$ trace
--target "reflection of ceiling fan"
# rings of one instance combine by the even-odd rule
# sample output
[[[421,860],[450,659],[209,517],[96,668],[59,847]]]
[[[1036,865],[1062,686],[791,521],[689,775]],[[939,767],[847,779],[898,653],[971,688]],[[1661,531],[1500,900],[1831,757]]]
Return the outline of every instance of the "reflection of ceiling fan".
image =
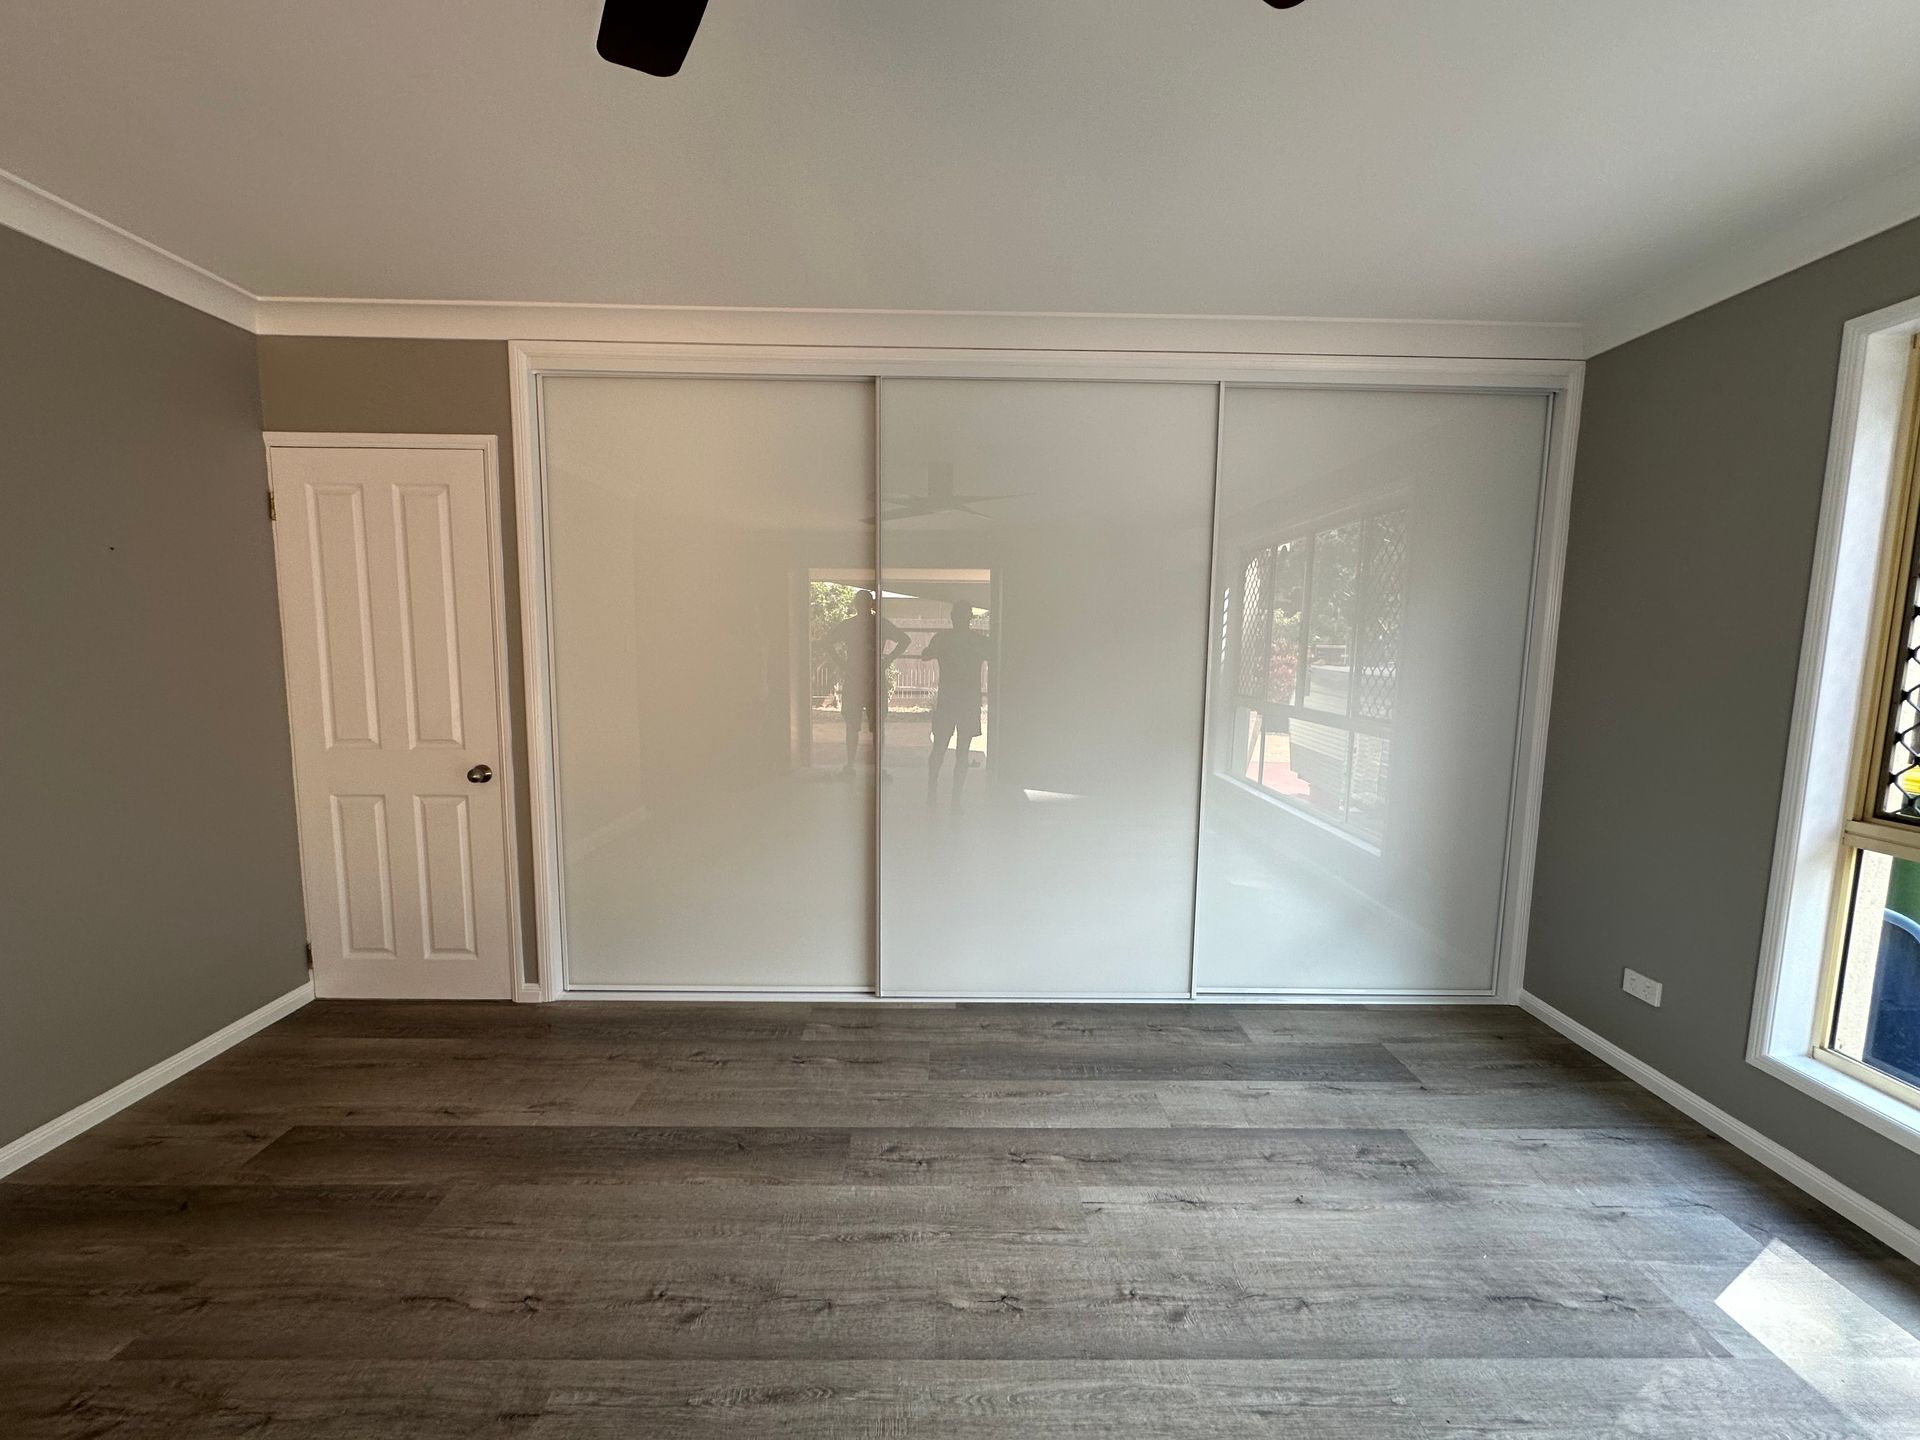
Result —
[[[681,68],[703,17],[708,0],[605,0],[596,46],[599,56],[613,63],[661,77],[674,76]]]
[[[613,63],[660,77],[676,75],[684,62],[705,12],[707,0],[605,0],[596,48],[601,57]],[[1270,7],[1283,10],[1299,5],[1303,0],[1265,0]]]
[[[951,462],[934,462],[929,465],[927,491],[924,496],[882,496],[882,520],[897,520],[948,513],[957,513],[988,518],[972,506],[978,503],[1018,498],[1013,495],[957,495],[954,490],[953,468]]]

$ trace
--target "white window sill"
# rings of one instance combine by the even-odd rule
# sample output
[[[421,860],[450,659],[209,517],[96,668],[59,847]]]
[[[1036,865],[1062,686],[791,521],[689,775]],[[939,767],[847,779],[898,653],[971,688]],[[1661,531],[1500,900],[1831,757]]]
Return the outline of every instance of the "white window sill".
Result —
[[[1752,1065],[1909,1149],[1920,1153],[1920,1108],[1845,1073],[1809,1055],[1762,1054],[1749,1057]]]

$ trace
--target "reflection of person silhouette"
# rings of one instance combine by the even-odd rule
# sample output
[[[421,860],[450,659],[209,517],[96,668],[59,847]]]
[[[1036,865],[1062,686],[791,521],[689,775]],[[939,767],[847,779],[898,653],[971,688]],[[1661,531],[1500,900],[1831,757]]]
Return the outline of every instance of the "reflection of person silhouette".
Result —
[[[886,672],[895,658],[911,646],[911,637],[903,629],[877,614],[873,593],[862,590],[856,594],[854,613],[829,631],[828,646],[840,673],[846,749],[845,773],[851,773],[856,762],[862,714],[874,739],[876,758],[885,710],[884,698],[876,705],[876,671]],[[876,646],[881,642],[885,647],[876,661]]]
[[[928,762],[927,795],[930,804],[934,799],[940,770],[951,741],[957,741],[950,798],[955,811],[961,808],[962,793],[970,763],[971,741],[981,733],[983,667],[988,657],[988,637],[972,629],[973,606],[957,602],[951,606],[951,628],[933,635],[921,654],[938,665],[937,689],[931,712],[932,746]]]

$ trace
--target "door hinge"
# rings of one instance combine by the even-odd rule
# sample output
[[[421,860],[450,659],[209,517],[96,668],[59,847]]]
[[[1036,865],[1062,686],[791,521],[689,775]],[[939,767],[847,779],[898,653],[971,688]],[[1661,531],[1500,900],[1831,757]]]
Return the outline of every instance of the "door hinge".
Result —
[[[274,492],[269,488],[267,492],[267,506],[270,523],[277,522],[277,509]]]
[[[312,944],[309,942],[304,945],[306,965],[310,972],[314,969]]]

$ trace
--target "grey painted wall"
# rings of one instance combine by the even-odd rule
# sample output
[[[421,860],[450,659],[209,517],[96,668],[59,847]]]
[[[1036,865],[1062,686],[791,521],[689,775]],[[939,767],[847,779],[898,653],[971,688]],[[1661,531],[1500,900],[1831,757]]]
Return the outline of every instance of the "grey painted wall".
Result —
[[[1556,668],[1526,984],[1533,993],[1909,1221],[1920,1224],[1920,1158],[1749,1066],[1744,1057],[1844,321],[1920,293],[1920,221],[1896,228],[1592,359],[1576,463],[1563,619]],[[1666,983],[1664,1007],[1650,1010],[1618,989],[1625,964]]]
[[[489,434],[498,437],[501,526],[505,555],[508,682],[519,800],[517,837],[524,955],[529,979],[537,974],[531,824],[527,793],[526,711],[521,653],[508,348],[506,342],[267,336],[257,342],[265,429],[285,431],[455,434]]]
[[[5,436],[5,523],[0,525],[0,805],[0,986],[0,1144],[20,1136],[305,982],[303,917],[271,537],[267,517],[253,336],[10,230],[0,229],[0,434]]]

